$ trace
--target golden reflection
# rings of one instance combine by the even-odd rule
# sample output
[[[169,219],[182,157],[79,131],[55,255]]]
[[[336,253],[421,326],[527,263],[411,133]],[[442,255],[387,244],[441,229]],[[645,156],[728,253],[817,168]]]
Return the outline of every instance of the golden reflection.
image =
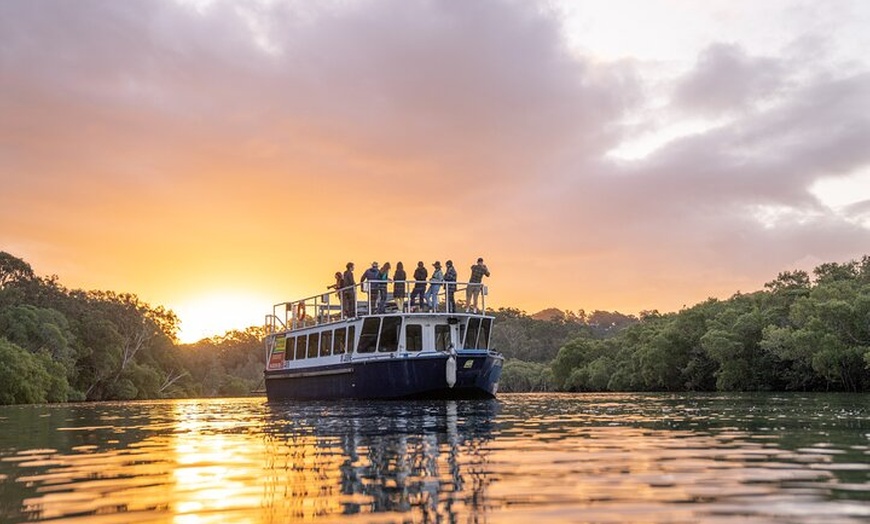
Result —
[[[561,521],[568,515],[577,520],[600,522],[696,522],[719,516],[765,522],[819,522],[839,511],[843,522],[864,521],[870,514],[863,502],[867,493],[866,437],[849,425],[834,427],[825,418],[824,430],[838,436],[822,441],[819,432],[752,431],[743,416],[717,412],[706,421],[695,410],[683,425],[672,415],[662,419],[659,403],[671,411],[672,400],[649,396],[644,404],[628,399],[625,407],[578,397],[544,396],[509,397],[497,402],[267,403],[262,398],[115,403],[6,409],[0,430],[0,522],[51,520],[107,524],[136,522],[189,524],[315,522],[498,522]],[[812,411],[791,425],[796,428],[821,416]]]
[[[260,422],[253,417],[254,413],[237,413],[233,406],[239,400],[213,400],[209,401],[176,401],[173,406],[174,422],[168,447],[174,464],[170,511],[173,515],[172,521],[181,524],[198,524],[223,520],[215,516],[232,514],[235,522],[260,522],[257,513],[262,501],[262,459],[265,455],[265,448],[261,433]]]
[[[355,516],[401,514],[425,519],[455,518],[457,511],[480,511],[486,485],[486,468],[482,467],[479,439],[460,435],[456,402],[408,407],[398,404],[342,406],[337,413],[325,414],[337,408],[330,404],[282,407],[262,406],[263,412],[246,423],[232,416],[233,407],[219,405],[220,401],[179,401],[174,404],[169,448],[173,465],[169,507],[173,523],[198,524],[228,520],[239,522],[326,522]]]
[[[21,492],[11,509],[0,508],[0,515],[20,515],[32,520],[61,518],[70,521],[99,519],[101,523],[157,522],[197,524],[224,522],[262,523],[297,522],[342,522],[348,519],[388,521],[454,521],[461,515],[485,516],[489,475],[486,444],[492,437],[493,404],[470,403],[463,408],[455,402],[415,403],[319,403],[269,405],[262,399],[213,399],[56,408],[61,422],[47,433],[47,444],[0,456],[0,492]]]

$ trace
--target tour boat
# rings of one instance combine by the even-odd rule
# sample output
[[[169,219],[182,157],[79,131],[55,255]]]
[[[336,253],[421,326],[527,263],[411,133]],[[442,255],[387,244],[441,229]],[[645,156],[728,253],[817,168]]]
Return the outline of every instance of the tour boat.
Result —
[[[394,299],[386,288],[391,282],[366,283],[299,300],[276,304],[266,318],[265,348],[266,352],[265,387],[268,400],[299,399],[400,399],[406,398],[449,399],[492,398],[496,395],[503,362],[503,356],[489,347],[494,317],[485,314],[486,286],[481,286],[482,311],[467,311],[463,306],[457,310],[448,293],[457,294],[473,284],[458,282],[441,286],[432,307],[411,307],[406,301]],[[405,288],[410,290],[416,282],[408,281]],[[379,301],[378,291],[384,292],[384,298]]]

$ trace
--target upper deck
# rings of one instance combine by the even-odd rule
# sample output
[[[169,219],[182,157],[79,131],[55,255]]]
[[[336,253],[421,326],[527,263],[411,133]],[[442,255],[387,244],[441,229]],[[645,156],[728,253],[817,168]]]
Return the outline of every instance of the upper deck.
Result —
[[[382,314],[425,315],[481,314],[486,310],[487,286],[468,282],[395,281],[367,281],[354,286],[330,291],[298,300],[278,303],[273,306],[272,313],[266,315],[266,333],[272,334]],[[419,307],[419,302],[416,298],[413,307],[410,302],[410,296],[416,285],[425,286],[425,292],[429,291],[432,284],[438,285],[437,291],[433,295],[433,307]],[[478,311],[467,311],[466,294],[470,287],[477,287],[479,291]],[[396,297],[396,285],[404,287],[404,297]],[[379,295],[382,291],[384,295],[383,301],[379,300]]]

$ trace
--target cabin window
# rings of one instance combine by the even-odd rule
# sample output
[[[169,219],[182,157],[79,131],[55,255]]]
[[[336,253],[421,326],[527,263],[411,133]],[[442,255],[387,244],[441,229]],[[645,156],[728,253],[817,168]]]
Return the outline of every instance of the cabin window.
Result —
[[[288,337],[284,339],[278,339],[277,344],[276,351],[283,343],[284,349],[284,360],[293,360],[294,356],[295,344],[294,346],[295,339],[291,337]]]
[[[417,324],[408,324],[406,327],[406,334],[405,347],[407,351],[421,351],[423,347],[422,325]]]
[[[380,334],[378,349],[379,352],[392,352],[397,351],[399,342],[399,337],[401,326],[401,317],[384,317],[382,324]]]
[[[374,352],[376,348],[378,335],[380,324],[380,318],[372,317],[368,317],[364,321],[357,349],[357,353],[367,353]]]
[[[464,348],[470,349],[474,349],[478,348],[478,341],[480,325],[480,319],[476,317],[471,317],[468,321],[464,344]]]
[[[348,327],[348,330],[346,346],[348,348],[352,348],[355,341],[355,327],[356,326],[352,325]]]
[[[308,349],[307,354],[308,358],[314,358],[318,356],[319,337],[319,333],[313,333],[308,335]]]
[[[300,360],[306,358],[306,353],[307,335],[301,335],[296,338],[296,347],[295,356],[296,360]]]
[[[332,331],[323,331],[321,335],[320,356],[328,356],[331,354],[332,346]]]
[[[450,342],[450,325],[435,325],[435,349],[438,351],[445,351],[449,348]]]
[[[340,328],[335,330],[334,335],[334,339],[333,354],[341,354],[345,353],[345,344],[346,328]]]
[[[491,327],[491,319],[486,318],[481,321],[481,328],[479,338],[479,347],[482,349],[489,349],[489,343]]]

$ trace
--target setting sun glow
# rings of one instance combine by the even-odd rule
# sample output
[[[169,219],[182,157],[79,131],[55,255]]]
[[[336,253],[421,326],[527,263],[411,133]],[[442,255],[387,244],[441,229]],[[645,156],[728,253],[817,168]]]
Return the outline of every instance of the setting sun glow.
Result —
[[[179,340],[184,343],[192,343],[207,337],[218,335],[233,329],[243,330],[251,326],[262,326],[265,314],[270,311],[269,307],[271,303],[270,298],[235,292],[218,292],[199,296],[191,300],[170,306],[181,320]]]

